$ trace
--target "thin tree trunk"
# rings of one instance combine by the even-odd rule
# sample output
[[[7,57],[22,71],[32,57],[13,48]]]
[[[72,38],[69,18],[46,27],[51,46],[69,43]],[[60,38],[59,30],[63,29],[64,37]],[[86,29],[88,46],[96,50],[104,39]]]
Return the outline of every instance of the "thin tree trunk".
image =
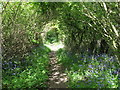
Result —
[[[0,15],[0,90],[2,89],[2,51],[1,47],[2,43],[2,22],[1,13]],[[2,11],[3,10],[0,10],[0,14]]]

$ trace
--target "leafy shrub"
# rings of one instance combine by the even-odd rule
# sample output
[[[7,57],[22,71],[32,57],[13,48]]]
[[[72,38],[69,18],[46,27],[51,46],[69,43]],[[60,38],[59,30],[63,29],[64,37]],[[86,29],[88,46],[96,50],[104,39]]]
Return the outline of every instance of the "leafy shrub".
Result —
[[[20,62],[15,62],[17,61],[11,62],[12,61],[8,62],[3,62],[3,88],[32,88],[43,87],[47,87],[45,83],[48,78],[48,74],[47,76],[48,70],[46,69],[48,66],[48,61],[49,59],[48,54],[50,50],[44,46],[40,46],[42,47],[39,47],[34,50],[33,51],[31,55],[27,56],[25,60],[24,59],[21,65]]]
[[[115,58],[115,57],[104,54],[100,55],[92,55],[90,56],[86,54],[80,55],[71,55],[70,57],[70,53],[64,50],[60,49],[57,54],[57,56],[60,62],[61,63],[66,66],[66,72],[69,78],[68,86],[71,88],[117,88],[118,86],[118,74],[120,74],[120,71],[119,66],[116,59]]]
[[[38,44],[42,44],[42,38],[40,33],[39,33],[41,29],[39,26],[40,26],[40,23],[38,27],[36,24],[36,20],[38,20],[38,18],[35,18],[37,16],[34,14],[34,10],[36,9],[31,8],[32,6],[32,4],[22,3],[21,2],[9,3],[4,2],[3,4],[4,11],[2,14],[2,32],[3,30],[2,35],[2,53],[3,58],[7,60],[15,58],[19,59],[17,58],[24,58],[24,57],[26,53],[31,51],[32,48]],[[33,19],[34,17],[34,20],[31,19]],[[21,11],[22,9],[22,13]],[[14,16],[13,14],[14,12]],[[32,15],[32,18],[31,17]]]

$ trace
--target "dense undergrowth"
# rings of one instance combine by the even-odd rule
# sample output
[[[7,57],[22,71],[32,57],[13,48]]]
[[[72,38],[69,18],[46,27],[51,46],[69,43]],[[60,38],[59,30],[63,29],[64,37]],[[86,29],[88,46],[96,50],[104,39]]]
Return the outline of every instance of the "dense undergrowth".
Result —
[[[57,53],[57,57],[59,61],[59,63],[61,63],[65,66],[67,75],[68,75],[69,80],[68,85],[69,88],[118,88],[119,84],[118,86],[119,83],[118,83],[120,79],[118,75],[119,75],[120,69],[119,71],[119,66],[115,57],[104,54],[98,55],[88,55],[87,53],[83,54],[73,54],[62,49],[58,49],[60,50]]]
[[[41,46],[37,48],[33,50],[34,51],[23,60],[20,61],[20,60],[3,61],[3,88],[34,88],[47,87],[45,83],[48,78],[47,72],[48,74],[47,66],[48,68],[48,63],[49,59],[48,54],[50,51],[47,47],[43,46]]]

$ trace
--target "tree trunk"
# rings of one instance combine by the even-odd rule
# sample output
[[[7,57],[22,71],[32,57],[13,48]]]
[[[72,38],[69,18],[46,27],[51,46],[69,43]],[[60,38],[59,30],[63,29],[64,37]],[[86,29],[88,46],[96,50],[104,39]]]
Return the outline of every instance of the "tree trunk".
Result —
[[[1,49],[2,41],[2,19],[0,14],[0,89],[2,89],[2,47]],[[0,13],[2,12],[1,10]]]

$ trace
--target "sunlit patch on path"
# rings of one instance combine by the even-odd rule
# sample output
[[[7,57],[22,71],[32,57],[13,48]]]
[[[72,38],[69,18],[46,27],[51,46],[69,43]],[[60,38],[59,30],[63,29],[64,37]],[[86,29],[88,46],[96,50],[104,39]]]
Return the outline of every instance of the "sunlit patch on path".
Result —
[[[64,45],[61,43],[54,43],[52,44],[45,44],[45,46],[46,46],[52,50],[52,51],[56,51],[61,48],[64,48]]]
[[[63,67],[59,64],[57,62],[56,55],[55,51],[52,51],[50,54],[50,68],[49,69],[51,73],[49,77],[49,81],[48,84],[49,88],[67,88],[67,87],[66,83],[68,79],[67,80],[67,76],[64,72],[64,71]]]

